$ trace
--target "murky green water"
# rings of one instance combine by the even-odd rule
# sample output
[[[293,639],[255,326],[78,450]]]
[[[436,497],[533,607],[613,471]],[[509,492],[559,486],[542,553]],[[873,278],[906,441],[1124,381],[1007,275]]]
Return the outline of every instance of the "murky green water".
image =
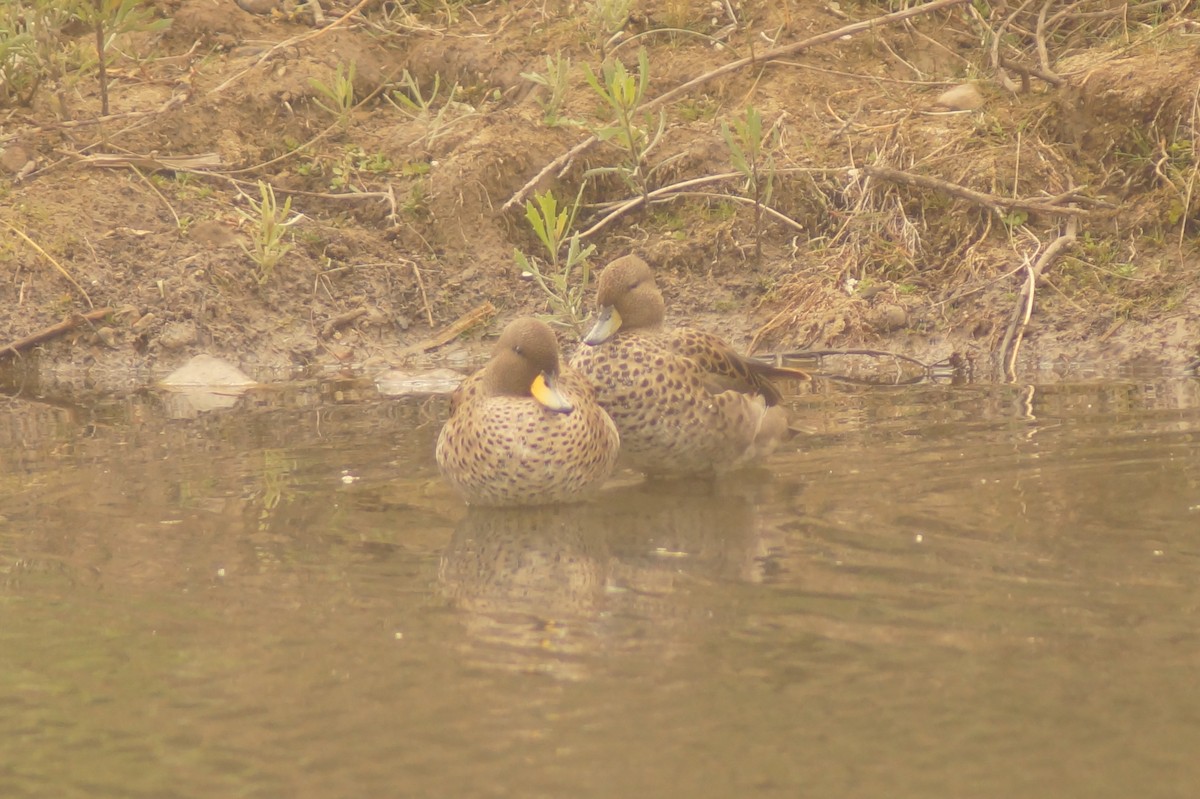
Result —
[[[1200,380],[1154,378],[1079,385],[847,388],[819,382],[792,402],[812,433],[763,469],[717,487],[648,487],[624,475],[599,506],[538,512],[469,513],[438,479],[431,451],[445,403],[381,400],[368,388],[345,385],[245,398],[233,408],[183,419],[155,393],[77,403],[23,395],[0,403],[0,797],[668,797],[1194,796],[1200,771]]]

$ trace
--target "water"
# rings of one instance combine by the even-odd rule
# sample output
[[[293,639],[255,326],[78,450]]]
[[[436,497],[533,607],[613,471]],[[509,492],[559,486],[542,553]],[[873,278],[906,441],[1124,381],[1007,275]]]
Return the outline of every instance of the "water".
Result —
[[[1200,381],[1157,377],[1082,384],[855,388],[819,381],[791,401],[808,434],[764,468],[714,486],[650,486],[621,474],[598,507],[470,514],[439,480],[431,453],[445,401],[387,401],[359,383],[328,384],[246,397],[231,409],[189,415],[157,394],[0,399],[0,797],[668,797],[1193,796],[1200,768]]]

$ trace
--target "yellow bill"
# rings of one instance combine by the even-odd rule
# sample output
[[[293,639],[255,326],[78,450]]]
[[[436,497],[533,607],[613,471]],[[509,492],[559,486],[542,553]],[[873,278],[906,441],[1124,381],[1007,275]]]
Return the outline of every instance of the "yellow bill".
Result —
[[[534,380],[531,386],[531,394],[539,404],[552,411],[560,413],[569,413],[573,410],[573,406],[557,389],[554,385],[554,378],[545,372],[540,372]]]
[[[603,306],[595,324],[583,340],[583,344],[594,346],[608,340],[620,329],[622,322],[621,316],[613,306]]]

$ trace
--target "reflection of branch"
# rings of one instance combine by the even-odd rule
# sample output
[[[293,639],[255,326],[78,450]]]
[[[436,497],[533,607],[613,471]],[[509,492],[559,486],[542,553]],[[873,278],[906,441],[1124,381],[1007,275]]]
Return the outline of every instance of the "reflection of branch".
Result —
[[[105,307],[82,314],[75,314],[61,322],[43,329],[33,334],[0,347],[0,358],[16,355],[22,351],[65,334],[86,323],[98,321],[113,313],[114,309],[110,307]]]
[[[1050,243],[1032,266],[1028,266],[1026,278],[1021,294],[1014,309],[1012,319],[1002,342],[999,354],[1005,376],[1010,380],[1015,380],[1015,364],[1025,328],[1031,315],[1037,282],[1049,264],[1058,256],[1061,251],[1075,242],[1079,220],[1073,218],[1067,221],[1066,231],[1054,241]]]
[[[1090,210],[1059,204],[1068,200],[1075,202],[1085,202],[1104,207],[1110,207],[1108,203],[1097,199],[1078,196],[1074,192],[1043,199],[1031,199],[1009,198],[977,191],[940,179],[885,167],[867,165],[860,168],[867,175],[889,181],[943,192],[992,209],[1002,208],[1011,210],[1016,209],[1077,217],[1091,214]]]
[[[847,36],[887,25],[929,12],[963,4],[967,0],[933,0],[928,3],[852,24],[758,54],[736,60],[692,79],[648,101],[639,107],[639,111],[651,111],[674,100],[701,85],[747,66],[756,66],[785,57],[824,43],[837,40]],[[501,211],[507,211],[521,204],[538,183],[551,173],[565,168],[574,158],[597,142],[598,138],[593,134],[547,164],[503,204]]]
[[[766,356],[757,356],[757,359],[778,366],[784,366],[787,359],[801,359],[840,356],[890,357],[911,363],[921,368],[924,372],[929,373],[934,367],[910,356],[895,352],[871,349],[825,349],[823,350],[806,350],[792,351]]]

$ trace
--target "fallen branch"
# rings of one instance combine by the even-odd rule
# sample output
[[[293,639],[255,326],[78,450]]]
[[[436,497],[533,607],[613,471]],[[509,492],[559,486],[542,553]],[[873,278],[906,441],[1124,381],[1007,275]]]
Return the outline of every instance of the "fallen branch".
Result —
[[[1076,217],[1090,215],[1090,210],[1058,203],[1064,199],[1069,199],[1074,202],[1086,202],[1103,207],[1110,207],[1108,203],[1092,198],[1078,196],[1073,192],[1044,200],[1012,198],[981,192],[936,178],[880,166],[863,166],[858,168],[863,174],[891,182],[924,188],[949,194],[988,208],[994,211],[1015,209]]]
[[[367,308],[359,307],[333,317],[327,321],[322,327],[320,333],[321,338],[330,339],[339,330],[354,323],[360,318],[367,315],[369,312]]]
[[[751,65],[760,65],[793,55],[806,49],[851,35],[896,23],[919,15],[965,3],[967,0],[933,0],[933,2],[852,24],[758,54],[738,59],[714,70],[696,77],[641,105],[639,111],[651,111],[676,99],[703,84]],[[504,203],[501,210],[506,211],[521,204],[540,181],[552,172],[565,168],[578,155],[599,141],[596,136],[590,136],[551,161]]]
[[[176,172],[207,172],[219,169],[224,166],[218,153],[210,153],[188,156],[148,156],[136,154],[111,154],[105,153],[78,157],[78,164],[100,168],[111,168],[128,167],[153,171],[162,170]]]
[[[1035,77],[1047,83],[1057,87],[1061,86],[1066,82],[1063,78],[1055,74],[1044,71],[1038,68],[1026,66],[1004,56],[1000,56],[1000,65],[1016,72],[1023,77],[1023,87],[1030,77]]]
[[[116,311],[110,307],[105,307],[82,314],[74,314],[61,322],[43,329],[33,334],[11,342],[0,349],[0,359],[16,355],[39,344],[61,336],[87,323],[98,321]]]
[[[467,330],[490,319],[496,312],[495,306],[488,300],[468,312],[439,332],[423,341],[405,348],[400,352],[402,356],[423,352],[428,352],[438,348],[453,340]]]
[[[1037,283],[1048,265],[1066,248],[1076,241],[1078,224],[1078,220],[1073,218],[1068,220],[1065,232],[1047,246],[1035,263],[1027,267],[1026,279],[1019,298],[1013,312],[1013,316],[1002,342],[999,354],[1005,377],[1010,381],[1015,381],[1015,364],[1024,332],[1031,315]]]

